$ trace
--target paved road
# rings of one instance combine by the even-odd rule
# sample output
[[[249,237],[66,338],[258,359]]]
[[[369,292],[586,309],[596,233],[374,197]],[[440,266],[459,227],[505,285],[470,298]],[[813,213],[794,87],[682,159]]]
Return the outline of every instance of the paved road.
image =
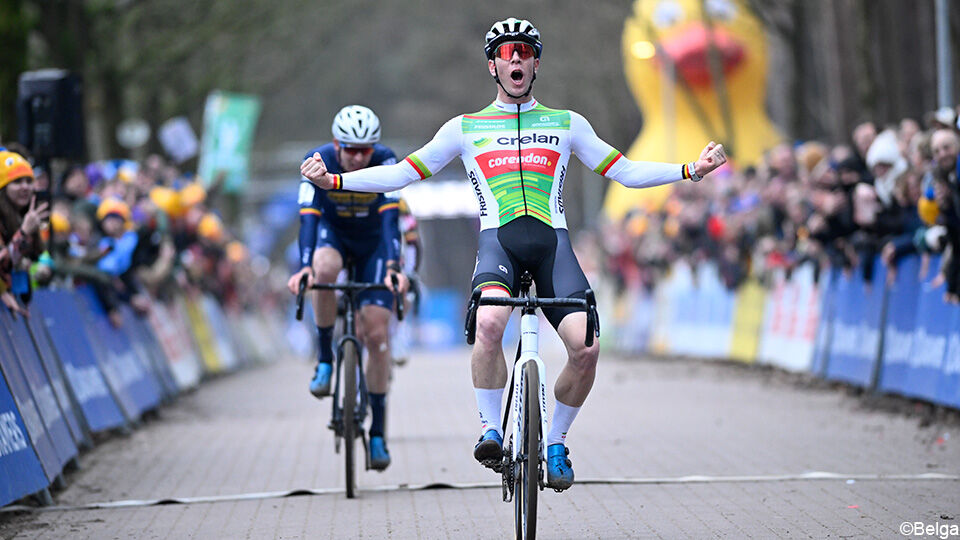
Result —
[[[871,410],[842,390],[803,387],[771,372],[698,362],[608,358],[604,358],[595,388],[571,433],[569,443],[578,479],[586,480],[562,495],[545,491],[541,497],[540,538],[898,538],[901,521],[947,526],[960,523],[960,480],[922,479],[921,474],[960,475],[960,426],[921,426],[917,418]],[[499,488],[413,490],[402,487],[433,483],[490,484],[499,480],[471,460],[477,424],[466,349],[438,353],[422,353],[396,373],[390,407],[392,466],[385,473],[363,472],[360,477],[361,498],[347,501],[342,494],[342,464],[326,428],[328,403],[316,401],[305,391],[312,367],[302,360],[287,359],[215,380],[179,400],[128,437],[113,437],[82,457],[81,468],[55,500],[64,507],[111,501],[242,495],[310,488],[334,493],[294,496],[225,497],[225,501],[99,509],[74,509],[0,516],[0,538],[172,538],[503,538],[512,532],[512,506],[501,502]],[[812,471],[841,473],[841,478],[811,479]],[[602,483],[612,479],[637,479],[637,483]],[[556,375],[560,364],[548,362],[548,374]]]

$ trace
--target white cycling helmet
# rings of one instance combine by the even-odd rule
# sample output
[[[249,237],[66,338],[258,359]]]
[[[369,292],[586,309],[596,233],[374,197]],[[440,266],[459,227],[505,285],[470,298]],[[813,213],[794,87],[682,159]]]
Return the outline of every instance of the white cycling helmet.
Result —
[[[342,144],[349,145],[369,145],[379,141],[381,131],[379,118],[371,109],[358,105],[351,105],[343,108],[337,113],[332,124],[332,133],[334,138]]]
[[[512,17],[494,23],[486,35],[485,53],[488,59],[492,59],[498,47],[502,44],[508,42],[525,42],[534,47],[536,59],[540,57],[542,50],[539,31],[527,20],[517,19]]]

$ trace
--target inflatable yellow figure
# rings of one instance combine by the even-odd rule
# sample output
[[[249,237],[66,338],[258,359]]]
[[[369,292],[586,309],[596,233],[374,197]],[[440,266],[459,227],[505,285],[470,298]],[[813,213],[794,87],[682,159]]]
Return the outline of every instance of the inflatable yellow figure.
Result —
[[[723,143],[733,165],[756,163],[764,151],[780,141],[780,136],[764,111],[767,63],[764,29],[744,3],[731,0],[636,0],[633,14],[626,22],[622,39],[626,77],[643,115],[643,126],[640,136],[629,149],[627,157],[634,160],[680,162],[695,160],[706,143],[712,140]],[[604,209],[609,217],[618,220],[630,209],[639,206],[658,208],[670,192],[670,186],[634,191],[613,182],[607,193]]]

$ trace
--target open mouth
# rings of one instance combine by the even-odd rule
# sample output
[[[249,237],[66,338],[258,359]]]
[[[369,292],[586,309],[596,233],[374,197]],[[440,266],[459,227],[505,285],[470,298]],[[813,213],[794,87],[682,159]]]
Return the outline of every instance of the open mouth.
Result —
[[[521,82],[523,79],[523,74],[522,70],[518,69],[514,69],[510,74],[511,79],[515,82]]]

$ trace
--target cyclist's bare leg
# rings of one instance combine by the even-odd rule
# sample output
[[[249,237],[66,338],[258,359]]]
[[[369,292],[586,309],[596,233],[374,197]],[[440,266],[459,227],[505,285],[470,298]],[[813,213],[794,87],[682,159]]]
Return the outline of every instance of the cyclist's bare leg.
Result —
[[[511,312],[511,308],[502,306],[480,306],[477,311],[476,337],[472,352],[471,362],[472,380],[475,388],[484,389],[503,389],[507,381],[507,371],[502,344],[503,334]],[[499,289],[488,289],[483,292],[482,296],[496,296],[505,297],[509,295],[504,291]]]
[[[502,399],[507,379],[507,370],[502,345],[503,333],[512,308],[500,306],[480,306],[477,311],[476,338],[472,352],[471,367],[473,384],[481,425],[481,438],[474,450],[474,457],[488,467],[498,463],[502,445],[501,420]],[[483,292],[483,296],[508,296],[505,290],[489,289]],[[488,440],[491,433],[494,439]]]
[[[572,407],[580,407],[584,402],[594,383],[599,352],[598,340],[594,340],[592,347],[585,347],[584,342],[586,330],[586,314],[582,312],[573,312],[563,318],[558,328],[558,332],[567,349],[568,358],[566,363],[557,378],[554,390],[556,399],[562,403]]]
[[[312,265],[316,283],[334,283],[343,267],[343,261],[339,252],[334,248],[327,246],[315,250],[313,257]],[[318,327],[329,327],[335,323],[336,313],[336,301],[334,291],[327,291],[313,290],[309,292],[314,309],[315,319]]]
[[[389,324],[392,313],[389,309],[376,305],[369,304],[361,307],[358,329],[360,338],[368,352],[366,375],[368,388],[371,393],[384,394],[388,391],[391,364],[389,342]]]

